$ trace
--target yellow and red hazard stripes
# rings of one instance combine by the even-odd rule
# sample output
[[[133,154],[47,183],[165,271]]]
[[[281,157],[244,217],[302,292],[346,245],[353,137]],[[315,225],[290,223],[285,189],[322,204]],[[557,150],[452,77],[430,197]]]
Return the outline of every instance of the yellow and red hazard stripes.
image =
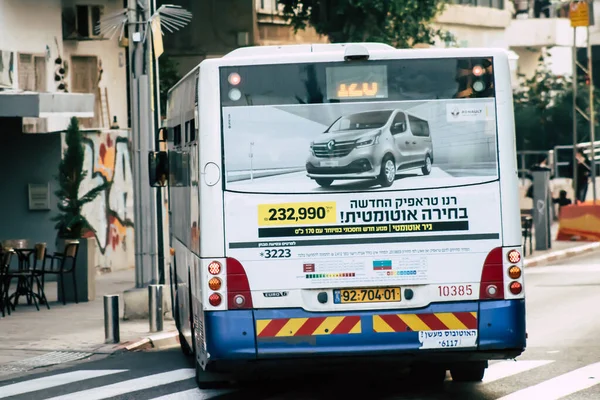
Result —
[[[389,332],[431,331],[434,330],[456,330],[477,329],[477,312],[454,312],[452,313],[438,313],[416,314],[389,314],[375,315],[373,318],[373,330],[378,333]]]
[[[274,337],[310,336],[319,335],[342,334],[356,334],[361,333],[361,321],[359,316],[337,316],[333,317],[290,318],[276,319],[265,319],[256,321],[257,338]]]

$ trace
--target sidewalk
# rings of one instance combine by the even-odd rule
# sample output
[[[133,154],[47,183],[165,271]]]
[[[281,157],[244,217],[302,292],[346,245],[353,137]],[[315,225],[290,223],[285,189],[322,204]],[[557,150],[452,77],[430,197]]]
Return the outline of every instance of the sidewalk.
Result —
[[[148,320],[123,321],[123,291],[135,287],[134,269],[130,269],[96,276],[96,301],[64,304],[57,302],[57,282],[46,282],[45,292],[49,302],[50,310],[44,305],[39,305],[41,310],[37,311],[34,305],[27,305],[26,298],[21,297],[15,310],[4,318],[0,317],[0,368],[2,364],[18,362],[27,357],[39,356],[51,352],[69,352],[56,355],[66,359],[73,352],[85,355],[94,354],[109,354],[122,349],[151,335]],[[105,344],[103,294],[119,294],[120,320],[119,318],[120,344]],[[174,320],[164,317],[163,332],[151,333],[154,335],[169,332],[170,337],[175,329]]]
[[[526,247],[527,252],[524,258],[524,267],[531,267],[579,255],[588,252],[596,250],[600,250],[600,242],[565,241],[556,241],[555,239],[557,235],[559,224],[556,222],[551,225],[551,248],[546,250],[536,250],[535,230],[532,230],[532,245],[533,253],[529,254],[529,242],[527,242]]]

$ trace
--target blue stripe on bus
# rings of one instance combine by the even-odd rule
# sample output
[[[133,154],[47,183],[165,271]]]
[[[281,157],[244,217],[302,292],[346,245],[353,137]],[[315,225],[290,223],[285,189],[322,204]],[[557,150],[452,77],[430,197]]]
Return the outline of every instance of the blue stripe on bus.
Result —
[[[521,349],[525,347],[525,300],[497,300],[499,301],[437,303],[421,309],[364,311],[327,313],[313,313],[298,309],[266,309],[206,312],[205,321],[207,348],[212,360],[245,360],[294,355],[367,355],[386,354],[390,352],[421,352],[418,332],[373,332],[373,315],[463,312],[478,312],[478,350],[496,350]],[[279,337],[275,337],[256,339],[255,322],[254,318],[262,320],[289,318],[312,318],[329,316],[360,316],[360,334],[349,334]]]

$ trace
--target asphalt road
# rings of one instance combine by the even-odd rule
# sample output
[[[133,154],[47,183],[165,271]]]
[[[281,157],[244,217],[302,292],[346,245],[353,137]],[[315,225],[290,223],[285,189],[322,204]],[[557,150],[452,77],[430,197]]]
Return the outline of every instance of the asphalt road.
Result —
[[[475,384],[461,384],[452,382],[449,374],[443,386],[438,388],[423,388],[416,386],[405,376],[393,371],[372,371],[368,374],[349,375],[342,372],[325,376],[303,374],[292,379],[265,382],[254,388],[201,391],[196,388],[190,363],[178,349],[158,352],[124,353],[86,362],[80,362],[49,371],[0,380],[0,399],[74,399],[81,400],[108,399],[146,400],[207,399],[229,400],[238,399],[290,400],[319,399],[367,399],[390,400],[413,399],[527,400],[574,399],[600,399],[600,310],[600,251],[549,266],[534,267],[526,269],[527,311],[529,340],[526,352],[515,361],[494,362],[490,364],[483,382]]]

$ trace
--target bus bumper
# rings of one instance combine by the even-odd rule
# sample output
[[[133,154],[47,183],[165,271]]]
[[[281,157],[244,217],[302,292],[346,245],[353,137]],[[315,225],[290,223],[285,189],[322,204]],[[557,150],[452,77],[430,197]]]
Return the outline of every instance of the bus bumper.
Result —
[[[525,300],[497,300],[432,304],[426,308],[415,310],[387,310],[335,313],[312,313],[299,309],[271,309],[206,312],[205,317],[205,333],[209,362],[219,360],[225,361],[293,358],[297,357],[306,358],[344,356],[392,356],[397,357],[406,356],[414,360],[437,358],[458,361],[468,359],[493,359],[514,358],[525,349]]]

